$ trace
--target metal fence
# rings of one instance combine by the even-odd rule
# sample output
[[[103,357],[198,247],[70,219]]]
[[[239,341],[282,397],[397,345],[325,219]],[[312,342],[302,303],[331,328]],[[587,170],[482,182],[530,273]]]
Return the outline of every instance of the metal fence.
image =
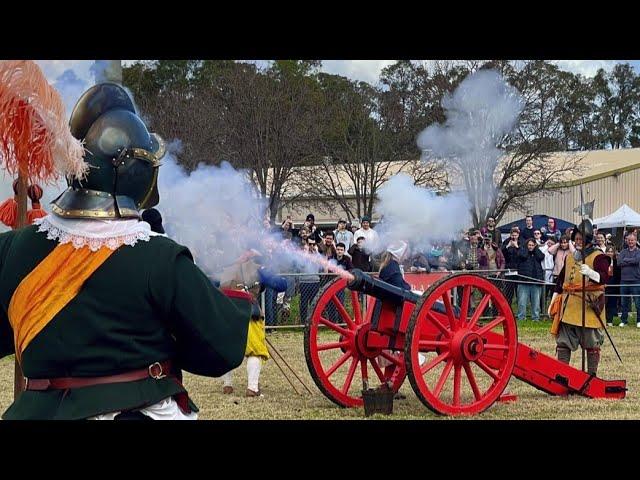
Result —
[[[320,290],[335,278],[335,274],[318,273],[312,275],[295,273],[279,274],[287,280],[288,286],[286,292],[278,293],[268,287],[263,291],[261,300],[267,328],[295,326],[303,326],[313,307],[313,301]],[[508,270],[499,272],[481,271],[471,271],[467,272],[484,275],[500,289],[511,306],[515,317],[520,320],[527,318],[549,320],[547,311],[556,284],[519,275],[517,271]],[[607,301],[607,323],[614,316],[619,316],[623,297],[635,297],[634,301],[630,301],[639,311],[640,301],[640,285],[623,285],[627,287],[638,287],[636,294],[620,294],[620,285],[607,285],[606,291]],[[339,322],[339,315],[335,306],[330,304],[324,312],[328,319]],[[350,297],[343,294],[338,295],[347,310],[351,313]],[[365,297],[361,295],[361,305],[365,308]],[[457,294],[454,290],[454,303],[457,304]],[[438,272],[453,274],[461,272]],[[629,306],[629,313],[633,309],[633,305]]]

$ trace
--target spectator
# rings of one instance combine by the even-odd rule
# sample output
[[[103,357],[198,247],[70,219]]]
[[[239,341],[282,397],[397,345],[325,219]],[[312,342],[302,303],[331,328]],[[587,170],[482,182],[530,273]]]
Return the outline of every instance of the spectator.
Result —
[[[430,268],[435,270],[440,268],[441,264],[441,259],[444,254],[444,249],[436,245],[433,245],[427,257],[430,267]]]
[[[370,252],[374,252],[376,250],[379,238],[377,233],[370,225],[370,217],[366,216],[363,216],[361,221],[362,227],[353,234],[356,239],[359,237],[365,237],[366,241],[365,246]]]
[[[604,234],[602,233],[599,233],[595,234],[595,244],[596,242],[595,248],[599,249],[600,250],[604,253],[606,253],[606,239]]]
[[[336,244],[336,255],[335,260],[338,266],[341,266],[344,270],[349,271],[354,268],[351,259],[346,251],[345,245],[341,242]]]
[[[308,243],[307,241],[311,234],[310,230],[306,225],[302,227],[301,227],[299,231],[299,236],[298,245],[302,247],[303,249],[308,247],[305,247],[309,244]]]
[[[504,256],[505,260],[505,268],[517,270],[518,266],[518,253],[520,249],[519,236],[520,236],[518,227],[513,227],[510,233],[510,237],[503,242],[502,248],[502,252]]]
[[[322,268],[310,262],[304,271],[304,274],[299,276],[300,288],[300,319],[301,323],[308,323],[308,308],[310,303],[315,297],[319,290],[320,277],[318,274],[322,272]],[[310,237],[303,248],[308,256],[317,256],[318,254],[316,240]]]
[[[322,243],[318,247],[319,252],[328,259],[335,258],[336,254],[336,250],[334,244],[334,234],[332,231],[328,231],[324,236]]]
[[[525,242],[525,249],[520,249],[518,255],[519,258],[518,271],[525,283],[518,284],[518,307],[517,320],[520,321],[526,317],[527,303],[531,302],[532,317],[533,321],[540,321],[540,306],[541,284],[536,284],[535,280],[543,281],[543,275],[542,262],[545,257],[538,247],[534,239],[530,238]]]
[[[364,249],[366,240],[364,236],[361,236],[357,238],[356,244],[352,245],[348,252],[351,257],[352,261],[353,268],[359,269],[365,272],[371,272],[372,270],[370,253]]]
[[[503,270],[505,267],[505,260],[501,250],[496,242],[493,242],[493,239],[489,234],[485,239],[483,246],[478,249],[479,269],[484,270]],[[499,313],[493,301],[490,308],[491,315],[495,316]],[[504,291],[505,287],[505,282],[499,281],[497,285]]]
[[[457,242],[453,241],[451,245],[452,256],[451,257],[451,265],[453,270],[470,270],[477,269],[478,263],[477,252],[478,242],[475,233],[470,231],[468,232],[463,232],[461,240]],[[471,245],[472,241],[475,244],[473,249]]]
[[[355,235],[356,232],[360,229],[360,225],[358,222],[354,221],[351,225],[349,229],[354,235],[354,239],[356,238]]]
[[[430,272],[431,270],[430,264],[428,258],[421,251],[416,248],[413,252],[409,257],[407,262],[410,272],[415,273]]]
[[[537,245],[540,246],[544,245],[545,242],[543,241],[542,237],[542,233],[540,229],[534,229],[533,235],[533,239],[535,240]],[[551,236],[552,239],[554,237],[552,236]],[[550,237],[546,237],[549,238],[551,238]]]
[[[442,248],[442,254],[439,258],[439,262],[438,271],[442,271],[453,270],[452,260],[452,250],[451,245],[444,245]]]
[[[479,261],[478,254],[480,242],[480,231],[474,232],[469,235],[469,242],[467,250],[465,266],[466,270],[478,270],[479,266]]]
[[[289,318],[290,314],[291,299],[295,296],[296,286],[296,276],[288,275],[284,277],[287,282],[287,290],[284,292],[280,292],[276,297],[276,305],[282,305],[281,316],[284,319]],[[292,240],[284,239],[283,242],[283,247],[284,251],[291,251],[294,247]],[[289,267],[284,267],[285,269],[282,273],[291,273],[291,266]]]
[[[535,229],[533,225],[533,217],[529,215],[528,214],[525,218],[525,227],[521,233],[520,231],[520,236],[523,242],[530,238],[534,238],[534,233]]]
[[[316,244],[320,244],[322,240],[323,233],[320,229],[316,227],[315,222],[315,216],[311,213],[307,215],[306,220],[304,225],[309,229],[310,233],[310,237],[314,238]]]
[[[505,267],[505,259],[503,254],[497,243],[493,239],[490,235],[486,235],[483,246],[478,251],[478,262],[480,270],[503,270]]]
[[[290,216],[288,216],[283,222],[281,226],[281,232],[280,232],[283,239],[287,240],[291,240],[293,238],[294,232],[294,226]]]
[[[557,229],[555,219],[549,217],[547,221],[547,225],[542,227],[540,230],[545,235],[552,235],[556,237],[555,239],[556,243],[560,238],[561,237],[561,233],[559,229]]]
[[[636,319],[637,327],[640,328],[640,318],[637,317],[640,310],[640,280],[640,250],[637,246],[637,236],[633,233],[627,236],[627,245],[629,246],[618,254],[618,264],[621,270],[621,286],[620,288],[622,304],[622,311],[620,327],[626,326],[630,309],[631,298],[633,299],[636,310]]]
[[[489,217],[487,220],[486,226],[481,229],[481,233],[482,237],[486,239],[487,236],[491,236],[492,242],[498,245],[501,243],[501,238],[500,231],[496,228],[495,224],[495,220],[493,217]]]
[[[506,239],[502,246],[502,250],[505,260],[505,269],[518,270],[518,254],[520,250],[519,235],[519,230],[517,227],[513,227],[510,233],[510,237]],[[512,281],[508,281],[505,277],[503,293],[511,306],[514,294],[518,291],[518,284]]]
[[[557,278],[565,264],[565,260],[568,255],[575,253],[575,248],[566,235],[562,235],[559,242],[549,247],[548,252],[549,253],[554,256],[554,266],[552,272],[552,281],[556,282]]]
[[[353,233],[346,228],[347,224],[345,219],[341,218],[338,222],[337,228],[334,232],[335,238],[335,243],[343,243],[347,252],[354,243],[354,237]]]
[[[610,257],[611,261],[609,268],[609,277],[606,282],[605,293],[606,302],[605,313],[607,324],[609,326],[613,326],[613,317],[618,315],[619,309],[618,310],[621,278],[621,269],[617,262],[617,257],[615,247],[609,245],[605,253]]]
[[[336,256],[333,260],[337,265],[348,271],[352,270],[353,266],[350,257],[346,253],[344,244],[341,242],[336,244],[335,248],[336,252]],[[334,323],[340,323],[340,316],[336,307],[331,301],[326,309],[328,309],[329,317]],[[343,290],[335,294],[340,303],[344,304],[344,297],[345,291]]]
[[[539,246],[540,251],[544,254],[544,258],[541,264],[544,273],[543,278],[546,283],[550,283],[553,282],[553,272],[555,264],[554,257],[553,253],[550,253],[549,250],[556,243],[553,237],[548,237],[545,243],[541,246]]]

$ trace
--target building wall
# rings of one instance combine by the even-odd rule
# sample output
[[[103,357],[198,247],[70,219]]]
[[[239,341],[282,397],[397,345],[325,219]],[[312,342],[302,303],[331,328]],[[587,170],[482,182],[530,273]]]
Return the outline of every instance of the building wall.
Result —
[[[597,218],[611,214],[624,203],[636,211],[640,211],[640,167],[632,170],[583,183],[584,201],[588,202],[595,199],[593,217]],[[508,211],[498,223],[505,224],[523,218],[527,213],[536,214],[543,214],[574,222],[579,221],[579,215],[572,210],[580,204],[580,184],[563,188],[552,195],[532,199],[528,212],[516,211]]]
[[[340,205],[339,203],[332,200],[326,201],[319,199],[315,200],[295,201],[280,209],[277,218],[280,222],[290,215],[297,227],[305,221],[307,214],[314,213],[316,224],[335,224],[339,218],[348,219],[348,215]],[[352,211],[356,211],[356,204],[355,200],[347,200]]]
[[[584,200],[588,202],[595,199],[594,210],[594,219],[611,214],[624,203],[636,211],[640,211],[640,168],[628,171],[583,183]],[[579,221],[578,214],[572,211],[580,204],[580,185],[567,186],[552,194],[532,198],[527,211],[511,210],[506,213],[498,223],[502,225],[523,218],[527,213],[536,214],[543,214],[575,222]],[[283,219],[289,214],[298,225],[304,221],[308,213],[314,213],[317,224],[326,224],[336,222],[339,217],[347,218],[346,212],[336,203],[332,202],[334,208],[328,209],[326,201],[316,200],[307,200],[303,202],[296,202],[281,209],[278,216],[279,221]],[[350,201],[352,207],[355,211],[355,201]],[[374,222],[377,220],[374,215]]]

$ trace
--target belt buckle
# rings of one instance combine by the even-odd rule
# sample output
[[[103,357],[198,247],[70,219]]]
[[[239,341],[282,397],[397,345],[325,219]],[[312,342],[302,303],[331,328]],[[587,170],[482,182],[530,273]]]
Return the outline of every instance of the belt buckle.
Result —
[[[28,386],[29,380],[27,377],[24,377],[24,389],[25,391],[28,390]]]
[[[148,367],[149,376],[152,378],[157,379],[155,380],[161,379],[166,377],[166,374],[164,374],[162,366],[159,362],[155,362]],[[153,373],[152,368],[153,370],[156,366],[158,370],[159,368],[159,373],[155,374]]]

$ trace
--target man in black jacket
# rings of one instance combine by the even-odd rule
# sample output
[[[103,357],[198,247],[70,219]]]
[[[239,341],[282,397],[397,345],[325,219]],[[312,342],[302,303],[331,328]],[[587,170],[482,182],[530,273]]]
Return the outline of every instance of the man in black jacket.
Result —
[[[540,298],[544,273],[541,262],[545,259],[544,254],[539,248],[534,238],[531,238],[526,241],[525,248],[520,250],[518,256],[519,260],[518,271],[523,283],[518,286],[518,306],[517,321],[524,320],[526,315],[527,303],[531,300],[532,318],[535,322],[540,320]],[[539,285],[536,281],[540,281]]]
[[[505,269],[518,270],[518,255],[521,245],[519,238],[519,230],[517,227],[513,227],[510,233],[510,237],[503,242],[501,249],[505,260]],[[518,284],[512,281],[507,281],[506,277],[503,286],[503,292],[510,305],[517,290]]]
[[[372,272],[371,258],[369,253],[365,251],[364,246],[365,241],[365,237],[362,236],[357,238],[356,244],[351,247],[348,252],[352,259],[353,268],[359,269],[365,272]]]

